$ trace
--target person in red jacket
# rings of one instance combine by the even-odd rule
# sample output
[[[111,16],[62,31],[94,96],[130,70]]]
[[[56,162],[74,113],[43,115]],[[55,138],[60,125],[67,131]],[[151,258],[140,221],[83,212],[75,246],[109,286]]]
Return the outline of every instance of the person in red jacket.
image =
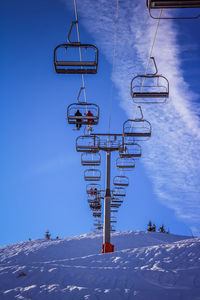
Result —
[[[92,131],[92,124],[94,123],[94,119],[89,118],[87,121],[88,125],[88,131]],[[92,112],[89,110],[88,111],[86,115],[87,116],[91,117],[94,116]]]
[[[91,117],[94,116],[89,109],[86,115],[87,116]],[[92,123],[94,123],[94,119],[89,118],[88,121],[88,122],[91,126]]]

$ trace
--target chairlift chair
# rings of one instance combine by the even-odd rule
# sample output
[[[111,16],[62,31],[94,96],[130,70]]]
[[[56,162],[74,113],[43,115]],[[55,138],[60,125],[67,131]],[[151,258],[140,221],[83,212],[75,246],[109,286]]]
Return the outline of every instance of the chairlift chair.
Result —
[[[123,157],[126,158],[124,157],[130,158],[132,157],[136,159],[136,158],[140,158],[142,154],[142,149],[140,145],[136,143],[127,144],[127,145],[123,143],[123,146],[121,148],[119,152],[119,156],[123,158]],[[131,131],[131,128],[130,129]],[[129,136],[128,137],[129,139]]]
[[[99,152],[99,137],[97,136],[87,135],[83,135],[85,136],[81,136],[77,137],[76,142],[76,151],[79,152],[95,153]]]
[[[105,134],[103,135],[99,135],[100,140],[99,145],[99,149],[105,151],[115,151],[119,150],[121,142],[121,135],[119,140],[119,136],[115,134]]]
[[[99,202],[92,202],[94,203],[90,203],[90,209],[93,211],[100,211],[101,209],[101,203]]]
[[[152,74],[138,75],[134,77],[131,81],[131,96],[133,99],[134,103],[144,103],[144,104],[148,103],[152,104],[161,103],[165,103],[167,98],[169,97],[169,82],[167,78],[161,75],[157,75],[158,71],[154,57],[150,57],[153,61],[156,72]]]
[[[113,179],[113,185],[116,186],[121,187],[125,187],[129,185],[129,178],[126,176],[115,176]]]
[[[101,212],[93,212],[93,217],[96,218],[100,218],[101,216]]]
[[[98,184],[88,184],[86,187],[86,191],[88,195],[88,200],[94,200],[98,201],[96,200],[100,201],[101,197],[101,186]]]
[[[76,103],[73,103],[68,106],[67,111],[67,119],[69,124],[88,125],[97,125],[99,121],[99,106],[95,104],[84,102],[80,102]],[[93,116],[87,115],[89,110],[92,115]],[[79,115],[76,115],[77,111],[79,112]]]
[[[112,208],[118,208],[122,205],[120,204],[115,204],[111,203],[110,206]]]
[[[135,145],[135,141],[140,140],[140,141],[148,139],[151,135],[151,125],[148,121],[143,119],[143,114],[141,106],[139,106],[138,105],[137,110],[139,110],[140,115],[141,116],[134,119],[129,119],[123,123],[123,146],[124,144],[124,139],[125,137],[134,138],[134,143]],[[126,143],[128,144],[126,145],[133,145],[132,141],[130,144]]]
[[[112,203],[115,204],[120,204],[121,205],[124,201],[122,197],[120,196],[116,196],[118,197],[113,198]]]
[[[102,230],[103,228],[103,226],[101,225],[93,224],[96,228],[98,230]]]
[[[112,192],[112,196],[117,197],[125,197],[126,195],[126,193],[125,188],[121,187],[115,187]],[[113,201],[112,202],[113,204]]]
[[[100,181],[101,179],[101,171],[97,169],[86,169],[84,172],[84,180],[87,181]]]
[[[135,168],[135,160],[132,158],[124,158],[118,157],[116,161],[116,167],[120,169],[125,169],[127,170]]]
[[[120,206],[123,202],[123,200],[113,200],[112,203],[115,204],[120,204]]]
[[[97,195],[101,193],[101,186],[102,185],[98,184],[90,183],[92,184],[87,184],[86,189],[87,194],[93,195]]]
[[[174,8],[180,9],[184,8],[193,9],[200,8],[200,0],[147,0],[146,2],[149,13],[152,18],[157,19],[195,19],[200,17],[200,14],[194,16],[172,17],[164,17],[161,15],[157,17],[153,16],[151,12],[151,10],[158,9],[176,9]]]
[[[123,136],[130,137],[134,137],[134,140],[137,141],[142,141],[147,140],[150,136],[151,138],[151,125],[149,121],[141,119],[129,119],[123,123]]]
[[[81,154],[81,164],[84,166],[99,166],[101,163],[101,157],[100,153],[90,153],[86,152]]]
[[[78,23],[78,21],[72,22],[72,24],[68,36],[68,43],[64,43],[57,46],[54,50],[54,66],[56,73],[61,74],[96,74],[98,66],[98,51],[97,47],[91,44],[82,44],[79,42],[72,42],[70,39],[71,32],[74,25]]]

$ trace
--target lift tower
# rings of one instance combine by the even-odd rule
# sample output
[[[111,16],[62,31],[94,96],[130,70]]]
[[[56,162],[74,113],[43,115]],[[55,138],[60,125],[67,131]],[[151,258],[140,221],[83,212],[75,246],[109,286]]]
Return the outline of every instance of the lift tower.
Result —
[[[99,140],[98,149],[106,152],[106,182],[104,200],[104,219],[103,234],[103,238],[102,253],[114,252],[114,245],[111,244],[110,231],[111,233],[111,202],[112,198],[110,185],[111,171],[111,152],[116,151],[120,151],[120,148],[122,144],[122,134],[110,134],[99,133],[95,134],[91,134],[91,136],[96,137],[98,137]]]

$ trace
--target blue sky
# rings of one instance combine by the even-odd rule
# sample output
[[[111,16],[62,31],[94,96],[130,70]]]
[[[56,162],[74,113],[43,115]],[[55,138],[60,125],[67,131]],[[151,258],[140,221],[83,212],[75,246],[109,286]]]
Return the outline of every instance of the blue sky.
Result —
[[[33,238],[42,238],[47,228],[55,236],[63,237],[80,234],[91,231],[93,221],[87,202],[83,177],[84,168],[80,165],[80,154],[75,152],[75,140],[78,135],[66,121],[66,107],[76,99],[81,83],[81,75],[57,75],[53,67],[53,49],[59,44],[65,42],[70,25],[74,18],[73,1],[17,1],[9,0],[1,4],[2,44],[1,52],[3,72],[1,72],[1,138],[2,142],[1,153],[1,200],[0,219],[1,229],[0,244],[3,245]],[[124,203],[117,216],[117,230],[146,230],[146,225],[150,219],[159,226],[163,223],[173,233],[190,235],[192,230],[194,234],[199,234],[200,229],[199,164],[199,148],[200,144],[199,123],[199,102],[200,88],[198,80],[200,62],[199,21],[169,21],[161,21],[153,54],[156,58],[159,71],[170,80],[170,99],[165,106],[142,106],[145,118],[152,123],[152,138],[147,142],[142,144],[143,156],[133,172],[128,172],[130,183]],[[134,115],[135,107],[130,96],[130,82],[133,76],[144,72],[157,21],[151,20],[143,2],[136,1],[119,1],[119,16],[116,64],[116,69],[113,78],[114,83],[111,130],[118,133],[122,131],[123,122]],[[110,104],[112,77],[112,57],[114,40],[114,21],[116,1],[97,0],[77,1],[79,18],[79,25],[81,41],[95,44],[100,52],[98,74],[85,76],[87,100],[99,104],[101,111],[101,119],[96,132],[106,132],[108,128],[108,120]],[[115,163],[117,155],[112,155],[112,177],[117,174]],[[105,157],[102,153],[103,160],[101,168],[103,176],[101,184],[104,186]]]

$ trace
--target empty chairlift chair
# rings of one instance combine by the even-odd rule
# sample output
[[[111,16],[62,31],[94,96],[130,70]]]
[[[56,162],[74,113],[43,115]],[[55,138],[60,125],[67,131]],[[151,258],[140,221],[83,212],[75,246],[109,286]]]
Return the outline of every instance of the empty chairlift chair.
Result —
[[[133,144],[123,144],[123,145],[120,150],[119,152],[119,156],[123,158],[124,157],[130,158],[132,157],[136,159],[136,158],[140,158],[142,154],[142,149],[140,145],[136,143],[131,143]]]
[[[100,166],[101,164],[101,157],[100,153],[88,153],[86,152],[81,154],[81,164],[84,166]]]
[[[100,181],[101,179],[101,171],[97,169],[86,169],[84,172],[84,180],[87,181]]]
[[[125,197],[126,196],[126,192],[124,187],[116,187],[113,189],[112,196],[117,197]]]
[[[150,104],[165,103],[167,98],[169,97],[169,82],[166,77],[157,74],[158,72],[154,57],[150,57],[153,61],[156,72],[152,74],[140,75],[138,75],[133,78],[131,82],[131,96],[133,99],[134,103],[143,103],[147,104],[148,103]]]
[[[125,187],[129,185],[129,178],[126,176],[115,176],[113,179],[113,185],[119,187]]]
[[[121,205],[123,202],[124,201],[120,199],[122,198],[114,198],[112,201],[113,204],[116,204]]]
[[[89,44],[82,44],[79,42],[72,42],[70,39],[71,32],[74,25],[79,23],[76,21],[72,23],[68,36],[68,43],[64,43],[57,46],[54,50],[54,65],[56,73],[61,74],[96,74],[98,66],[98,50],[96,46]]]
[[[121,143],[121,135],[117,134],[99,134],[100,141],[99,145],[99,149],[105,151],[115,151],[119,150]]]
[[[116,163],[116,167],[123,170],[127,170],[135,168],[135,160],[132,158],[119,158],[121,157],[117,158]]]
[[[95,153],[99,152],[99,137],[97,136],[87,135],[83,135],[85,136],[81,136],[77,137],[76,142],[76,151],[79,152]]]
[[[142,110],[140,106],[138,106],[139,111],[140,109],[141,117],[139,118],[133,119],[129,119],[123,123],[123,137],[127,137],[134,138],[134,141],[138,141],[138,140],[142,141],[146,140],[151,137],[151,125],[148,121],[143,119],[143,115]]]
[[[159,9],[183,9],[181,8],[189,9],[194,10],[192,9],[200,8],[200,0],[147,0],[147,7],[149,11],[150,16],[155,19],[195,19],[200,17],[200,12],[196,13],[193,11],[189,12],[192,13],[194,15],[188,16],[185,15],[179,16],[179,13],[178,16],[166,16],[166,17],[162,15],[158,16],[153,16],[152,14],[152,10]],[[190,13],[188,12],[187,12],[188,15]]]

